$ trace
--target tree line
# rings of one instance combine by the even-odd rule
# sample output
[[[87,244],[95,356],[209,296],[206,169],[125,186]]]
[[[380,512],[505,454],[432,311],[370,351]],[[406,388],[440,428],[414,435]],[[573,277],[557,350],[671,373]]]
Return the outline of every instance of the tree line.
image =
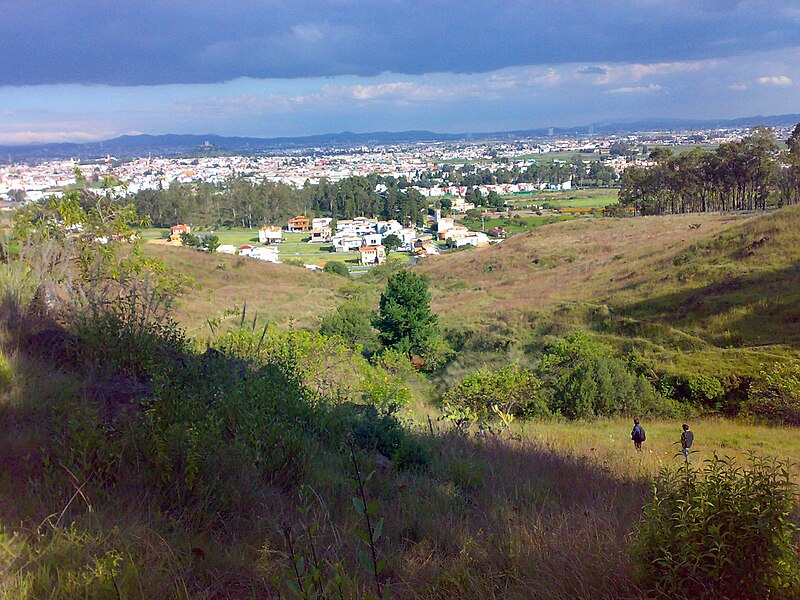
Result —
[[[649,215],[717,211],[758,210],[800,202],[800,123],[786,141],[786,149],[782,151],[771,129],[760,127],[754,128],[749,136],[737,141],[722,144],[713,151],[698,149],[676,155],[666,148],[656,148],[649,155],[654,164],[650,166],[631,166],[623,172],[620,182],[620,205],[633,209],[634,214]]]
[[[366,177],[352,177],[336,182],[322,180],[317,184],[298,189],[282,184],[267,181],[255,182],[242,178],[233,178],[219,184],[202,182],[186,184],[174,182],[164,189],[142,190],[129,197],[140,213],[149,215],[155,227],[165,227],[184,222],[199,225],[252,228],[269,223],[277,224],[299,214],[308,215],[329,216],[335,219],[363,216],[395,219],[406,225],[421,224],[429,207],[428,200],[411,187],[403,189],[393,179],[384,184],[387,188],[379,193],[378,186],[382,181],[376,176]]]

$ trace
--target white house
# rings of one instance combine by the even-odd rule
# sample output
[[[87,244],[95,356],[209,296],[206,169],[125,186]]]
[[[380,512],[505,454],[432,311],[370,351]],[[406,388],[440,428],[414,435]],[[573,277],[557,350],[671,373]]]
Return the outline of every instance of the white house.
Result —
[[[471,245],[476,247],[489,244],[488,236],[482,232],[471,232],[461,237],[450,238],[449,243],[452,247],[459,248],[467,245]]]
[[[385,249],[381,244],[377,246],[364,246],[360,248],[360,264],[364,265],[381,264],[386,260]]]
[[[416,231],[412,228],[402,228],[394,233],[401,239],[402,244],[401,248],[410,249],[416,236]]]
[[[345,252],[358,250],[362,244],[362,237],[344,235],[334,237],[332,240],[334,252]]]
[[[237,246],[230,244],[223,244],[217,247],[216,252],[226,254],[235,255],[237,251]]]
[[[436,223],[436,230],[439,235],[445,232],[449,229],[451,229],[455,226],[455,222],[453,218],[439,217]]]
[[[253,248],[248,246],[240,249],[240,255],[269,262],[278,263],[279,261],[279,249],[275,246],[257,247]]]
[[[313,218],[311,222],[311,227],[313,230],[317,230],[325,228],[330,226],[333,220],[334,219],[326,217],[324,218]]]
[[[263,244],[278,243],[282,241],[282,228],[279,226],[266,226],[259,229],[259,242]]]
[[[379,221],[377,227],[377,232],[384,235],[389,235],[395,233],[395,234],[402,229],[402,225],[398,221],[394,220],[390,220],[386,221]]]
[[[311,237],[308,243],[326,243],[332,241],[332,231],[330,227],[326,226],[318,229],[316,228],[312,229],[310,233]]]
[[[378,233],[372,233],[361,236],[362,242],[362,246],[379,246],[382,244],[382,240],[383,236]]]

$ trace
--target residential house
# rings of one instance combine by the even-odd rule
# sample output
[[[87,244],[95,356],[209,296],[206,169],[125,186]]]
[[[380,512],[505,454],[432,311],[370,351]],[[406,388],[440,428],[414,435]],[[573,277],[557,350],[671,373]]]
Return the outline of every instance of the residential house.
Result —
[[[468,245],[477,247],[489,244],[488,236],[482,232],[471,232],[462,237],[456,237],[449,240],[450,247],[459,248]]]
[[[332,231],[330,227],[326,226],[325,227],[312,229],[310,233],[311,237],[308,243],[329,243],[332,239]]]
[[[277,246],[254,247],[246,245],[240,248],[239,255],[274,263],[279,263],[279,250]]]
[[[360,248],[360,264],[365,265],[381,264],[385,262],[386,256],[384,247],[381,245],[376,246],[364,246]]]
[[[217,247],[216,252],[226,254],[235,255],[237,251],[237,246],[230,244],[223,244]]]
[[[383,236],[378,233],[369,233],[361,236],[362,242],[362,246],[378,246],[382,245],[382,240]]]
[[[467,227],[460,225],[456,225],[451,228],[439,233],[437,237],[441,240],[447,241],[451,239],[463,237],[470,233]]]
[[[266,226],[259,229],[259,242],[263,244],[269,244],[280,243],[282,240],[282,228],[278,226]]]
[[[453,218],[440,217],[436,222],[436,232],[441,235],[442,234],[455,226],[455,222]]]
[[[403,228],[399,222],[395,220],[390,220],[386,221],[379,221],[377,225],[377,232],[385,236],[391,234],[395,234]]]
[[[171,227],[171,233],[169,237],[169,242],[176,244],[182,244],[182,234],[187,233],[185,234],[191,233],[191,227],[187,225],[183,224],[179,224]]]
[[[312,219],[311,223],[311,227],[313,230],[317,230],[325,228],[330,226],[333,220],[332,218],[326,217],[324,218],[316,218]]]
[[[344,235],[342,236],[338,235],[332,239],[333,248],[334,252],[346,252],[358,250],[362,246],[362,241],[361,237]]]
[[[308,231],[310,227],[310,222],[308,218],[304,216],[297,216],[288,221],[287,227],[287,231],[293,233],[300,233]]]

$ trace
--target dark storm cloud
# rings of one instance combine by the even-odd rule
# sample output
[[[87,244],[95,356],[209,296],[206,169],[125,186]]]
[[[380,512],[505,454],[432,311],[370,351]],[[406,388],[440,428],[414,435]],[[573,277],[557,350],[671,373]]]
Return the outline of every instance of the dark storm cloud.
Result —
[[[115,0],[0,0],[0,85],[63,83],[104,83],[116,85],[216,82],[242,77],[265,78],[296,78],[343,75],[372,75],[386,71],[409,74],[437,72],[486,72],[509,66],[565,63],[646,62],[704,59],[793,46],[800,37],[800,2],[795,0],[758,2],[621,0],[602,2],[570,0],[521,1],[517,0],[295,0],[280,2],[272,0],[138,0],[124,3]]]

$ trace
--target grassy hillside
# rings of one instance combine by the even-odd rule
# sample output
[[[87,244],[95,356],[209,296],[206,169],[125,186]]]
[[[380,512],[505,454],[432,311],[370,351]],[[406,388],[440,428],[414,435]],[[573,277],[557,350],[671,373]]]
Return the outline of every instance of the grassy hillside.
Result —
[[[435,306],[445,326],[457,331],[482,329],[490,347],[532,331],[558,334],[575,327],[587,328],[621,348],[641,353],[656,366],[667,371],[693,369],[722,375],[754,371],[761,362],[795,356],[800,340],[796,323],[800,315],[800,211],[796,207],[759,215],[697,215],[624,219],[586,219],[554,224],[508,240],[499,245],[427,260],[418,268],[431,279]]]
[[[292,322],[301,327],[315,327],[320,315],[333,309],[341,300],[340,288],[348,282],[339,276],[288,265],[273,264],[247,258],[218,254],[209,254],[186,248],[147,244],[145,248],[147,255],[161,259],[171,268],[189,278],[189,289],[179,298],[175,307],[175,317],[193,334],[203,331],[208,332],[207,319],[232,318],[246,305],[251,318],[257,315],[264,319],[285,325]]]

